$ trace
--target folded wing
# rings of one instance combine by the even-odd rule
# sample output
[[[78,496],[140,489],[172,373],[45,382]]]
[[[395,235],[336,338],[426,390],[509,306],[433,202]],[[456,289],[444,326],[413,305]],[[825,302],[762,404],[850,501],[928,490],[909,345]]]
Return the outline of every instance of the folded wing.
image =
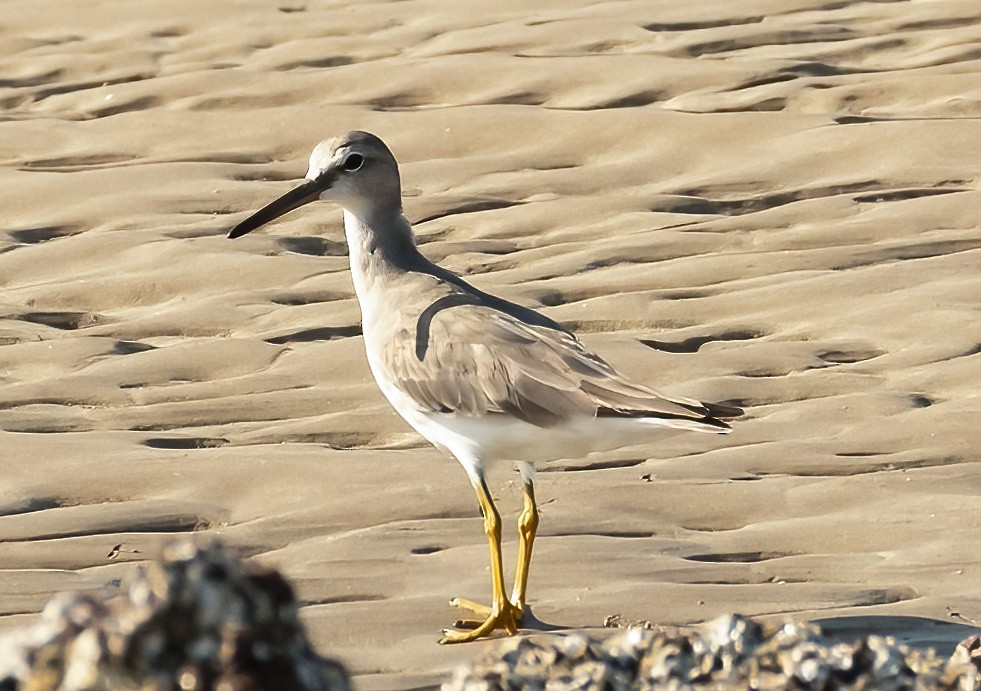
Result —
[[[662,395],[628,380],[600,357],[588,351],[571,332],[527,323],[515,316],[484,305],[460,304],[443,310],[428,321],[425,348],[416,347],[416,333],[401,334],[390,340],[383,362],[401,389],[426,413],[456,413],[473,416],[504,413],[541,427],[550,427],[581,418],[604,416],[647,418],[664,424],[718,431],[729,429],[718,417],[733,417],[741,410]]]

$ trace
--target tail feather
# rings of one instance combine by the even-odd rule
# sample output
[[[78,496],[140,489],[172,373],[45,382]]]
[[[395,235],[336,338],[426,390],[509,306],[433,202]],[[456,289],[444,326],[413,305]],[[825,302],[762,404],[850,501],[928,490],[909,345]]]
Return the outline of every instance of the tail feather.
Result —
[[[691,411],[691,415],[674,414],[644,410],[629,410],[600,407],[597,411],[597,417],[635,418],[649,420],[653,423],[675,428],[699,431],[709,431],[719,433],[728,433],[731,428],[724,420],[738,417],[743,411],[736,407],[723,404],[707,403],[698,402],[693,405],[682,403],[683,407]]]

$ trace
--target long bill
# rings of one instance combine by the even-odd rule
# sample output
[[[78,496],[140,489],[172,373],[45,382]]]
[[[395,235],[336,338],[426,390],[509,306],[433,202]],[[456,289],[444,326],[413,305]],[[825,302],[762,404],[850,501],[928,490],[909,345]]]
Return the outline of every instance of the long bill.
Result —
[[[305,182],[266,205],[232,228],[226,236],[231,239],[240,237],[308,203],[318,200],[325,188],[324,181],[316,179]]]

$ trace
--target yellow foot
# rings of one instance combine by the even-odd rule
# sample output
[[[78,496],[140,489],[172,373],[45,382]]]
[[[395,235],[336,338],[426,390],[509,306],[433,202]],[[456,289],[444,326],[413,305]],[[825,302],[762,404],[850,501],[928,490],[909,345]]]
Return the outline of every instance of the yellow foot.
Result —
[[[487,637],[494,631],[502,630],[511,635],[517,632],[521,617],[522,611],[507,600],[505,606],[499,611],[483,605],[461,598],[455,598],[450,601],[450,605],[472,612],[483,619],[477,620],[461,620],[456,622],[453,629],[443,629],[443,636],[440,640],[440,644],[467,642]]]

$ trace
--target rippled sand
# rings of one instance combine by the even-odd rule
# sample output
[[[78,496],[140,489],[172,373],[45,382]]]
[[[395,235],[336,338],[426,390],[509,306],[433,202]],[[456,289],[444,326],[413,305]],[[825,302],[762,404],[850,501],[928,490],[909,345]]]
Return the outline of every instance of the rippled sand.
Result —
[[[30,621],[54,591],[110,587],[171,534],[196,530],[218,534],[294,579],[317,646],[347,661],[363,690],[434,684],[485,646],[437,647],[438,630],[455,619],[448,597],[487,598],[486,546],[469,485],[456,463],[423,443],[380,398],[366,366],[337,208],[322,203],[233,243],[223,235],[241,216],[292,186],[315,142],[349,128],[369,129],[387,140],[402,164],[406,211],[427,254],[487,290],[544,310],[636,378],[669,393],[740,403],[748,412],[727,438],[690,435],[551,468],[538,482],[544,517],[529,588],[534,617],[556,627],[600,627],[608,615],[674,624],[707,620],[726,612],[832,620],[834,627],[885,630],[918,642],[960,640],[981,618],[981,398],[981,227],[981,53],[974,1],[827,3],[810,1],[612,2],[594,4],[473,2],[466,11],[444,2],[136,2],[120,4],[7,1],[0,36],[0,459],[0,629]],[[493,484],[509,521],[521,504],[518,477],[501,470]]]

